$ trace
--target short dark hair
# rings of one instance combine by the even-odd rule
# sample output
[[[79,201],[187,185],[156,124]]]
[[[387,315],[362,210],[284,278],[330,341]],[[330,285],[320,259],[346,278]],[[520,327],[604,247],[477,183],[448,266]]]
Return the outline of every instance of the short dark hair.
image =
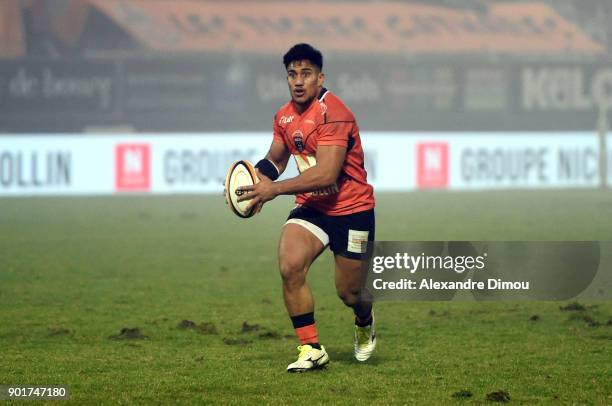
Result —
[[[320,69],[318,70],[322,70],[323,64],[323,57],[321,52],[309,44],[304,43],[300,43],[293,46],[283,57],[283,62],[287,70],[290,63],[296,61],[303,60],[307,60]]]

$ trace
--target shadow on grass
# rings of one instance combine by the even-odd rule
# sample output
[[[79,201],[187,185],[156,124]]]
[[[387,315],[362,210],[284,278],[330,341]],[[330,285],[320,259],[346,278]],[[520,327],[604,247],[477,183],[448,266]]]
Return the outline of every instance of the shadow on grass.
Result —
[[[373,366],[384,365],[389,361],[383,356],[381,356],[375,352],[369,360],[362,362],[356,360],[354,356],[352,347],[343,347],[339,348],[333,347],[325,347],[330,357],[330,362],[340,362],[348,364],[353,364],[357,366],[365,366],[369,365]]]

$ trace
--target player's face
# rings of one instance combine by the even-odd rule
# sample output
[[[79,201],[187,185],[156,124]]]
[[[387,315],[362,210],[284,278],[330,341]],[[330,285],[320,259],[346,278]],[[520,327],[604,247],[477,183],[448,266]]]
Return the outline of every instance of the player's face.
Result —
[[[324,76],[317,67],[307,60],[292,61],[287,68],[287,80],[292,99],[297,106],[303,111],[306,109],[317,96],[324,83]]]

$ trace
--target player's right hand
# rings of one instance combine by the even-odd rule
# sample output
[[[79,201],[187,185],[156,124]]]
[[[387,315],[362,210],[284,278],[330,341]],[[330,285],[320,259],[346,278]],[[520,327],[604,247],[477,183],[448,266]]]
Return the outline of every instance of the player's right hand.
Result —
[[[269,178],[261,173],[258,168],[255,168],[256,172],[257,175],[261,182],[262,181],[271,181]],[[260,202],[261,203],[258,203],[256,208],[255,210],[255,214],[261,213],[264,203]]]

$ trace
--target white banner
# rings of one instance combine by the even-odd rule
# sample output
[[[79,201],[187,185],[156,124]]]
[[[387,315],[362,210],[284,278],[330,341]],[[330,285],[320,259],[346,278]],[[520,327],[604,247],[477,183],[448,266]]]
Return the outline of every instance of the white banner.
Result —
[[[90,135],[18,136],[0,137],[0,195],[91,194],[136,193],[213,193],[222,191],[225,174],[232,162],[241,159],[256,161],[265,155],[272,140],[271,135],[218,133],[202,135],[172,134],[161,135],[97,136]]]
[[[84,195],[138,193],[221,193],[227,168],[236,160],[245,159],[256,162],[266,154],[272,140],[271,133],[209,133],[205,134],[71,135],[34,136],[0,136],[0,196],[21,195]],[[362,134],[369,180],[377,191],[403,191],[432,188],[458,190],[536,188],[595,187],[599,185],[599,140],[595,133],[548,134],[498,133],[459,134],[455,133],[369,133]],[[608,181],[612,186],[612,137],[608,136]],[[284,178],[298,175],[294,164],[290,162]]]
[[[416,143],[416,188],[477,189],[555,188],[594,187],[599,185],[599,143],[597,135],[593,133],[552,134],[530,133],[482,133],[473,135],[439,134],[420,137]],[[609,155],[611,150],[608,142]]]
[[[89,138],[78,136],[65,137],[47,136],[24,136],[10,137],[0,136],[0,195],[50,195],[73,194],[107,194],[113,192],[112,176],[113,172],[113,161],[107,158],[112,152],[112,144],[109,139],[95,137]]]

